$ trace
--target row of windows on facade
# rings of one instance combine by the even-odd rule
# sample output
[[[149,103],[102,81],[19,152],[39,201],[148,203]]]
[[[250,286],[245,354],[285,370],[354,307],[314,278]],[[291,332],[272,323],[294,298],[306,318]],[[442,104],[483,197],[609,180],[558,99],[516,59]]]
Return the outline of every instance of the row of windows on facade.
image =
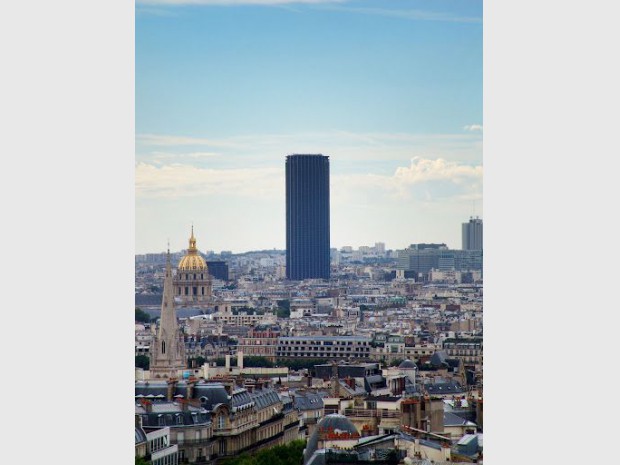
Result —
[[[153,426],[180,425],[184,425],[184,416],[179,413],[174,415],[170,414],[159,414],[157,418],[157,425],[149,425],[149,419],[147,415],[142,416],[143,421],[143,425],[148,426]],[[192,413],[191,416],[193,423],[191,424],[203,424],[207,421],[206,417],[205,417],[196,413]]]
[[[293,347],[290,346],[286,347],[279,347],[278,350],[283,351],[291,351],[295,352],[300,351],[326,351],[330,352],[345,351],[352,351],[352,349],[355,351],[366,352],[370,352],[370,347],[339,347],[327,348],[323,346],[319,347],[305,347],[307,346],[299,347]]]
[[[158,451],[165,448],[169,446],[169,438],[166,434],[166,436],[163,436],[155,438],[150,440],[149,445],[151,453],[154,452]]]
[[[178,280],[184,280],[182,279],[188,280],[192,280],[192,275],[188,274],[178,274],[177,277]],[[197,274],[193,274],[193,280],[197,280],[198,279],[202,280],[205,279],[205,275],[201,273],[200,276],[200,278],[196,277],[199,275]]]
[[[447,351],[449,355],[479,355],[481,351],[477,350],[458,350],[450,349]]]
[[[276,353],[276,356],[289,356],[304,357],[302,356],[311,357],[316,357],[321,354],[310,352],[297,352],[293,353],[293,354],[278,350]],[[345,357],[362,358],[367,359],[370,354],[352,353],[344,352],[346,353],[330,353],[329,355],[340,357]]]
[[[286,345],[306,345],[311,344],[327,346],[336,345],[343,345],[348,346],[353,345],[353,341],[310,341],[312,342],[304,341],[295,341],[283,340],[279,343]],[[356,341],[356,346],[366,346],[370,343],[366,341]]]
[[[178,465],[179,461],[178,460],[178,455],[179,454],[175,453],[173,454],[167,455],[151,461],[152,465]]]
[[[470,348],[478,349],[482,349],[482,344],[478,343],[444,343],[444,348],[459,349],[472,349]]]
[[[199,295],[198,293],[198,287],[192,287],[192,294],[189,293],[189,287],[184,287],[184,294],[182,294],[182,289],[181,287],[177,287],[177,295]],[[201,286],[201,293],[200,295],[205,295],[205,288]]]

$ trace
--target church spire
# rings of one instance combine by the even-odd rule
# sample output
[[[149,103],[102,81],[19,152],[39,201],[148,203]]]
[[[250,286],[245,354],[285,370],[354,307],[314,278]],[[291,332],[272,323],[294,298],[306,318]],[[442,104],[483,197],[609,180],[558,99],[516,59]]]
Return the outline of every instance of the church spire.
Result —
[[[196,240],[193,229],[193,225],[192,223],[191,230],[191,236],[189,240],[189,247],[188,252],[193,254],[197,253]]]
[[[172,277],[171,259],[169,241],[168,244],[166,259],[166,263],[165,278]],[[164,280],[164,290],[165,288],[166,280],[165,282]],[[165,296],[165,291],[164,294]]]
[[[168,378],[177,376],[178,370],[185,368],[185,351],[183,338],[178,325],[174,300],[174,291],[173,278],[169,245],[168,246],[161,311],[159,329],[151,347],[151,373],[156,377],[164,377]]]

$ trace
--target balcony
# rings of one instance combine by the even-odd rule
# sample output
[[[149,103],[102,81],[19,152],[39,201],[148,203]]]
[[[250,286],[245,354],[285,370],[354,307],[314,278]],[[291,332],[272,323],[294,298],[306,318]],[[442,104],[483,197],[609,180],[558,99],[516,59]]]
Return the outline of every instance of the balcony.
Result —
[[[369,409],[353,408],[349,408],[344,411],[345,416],[350,417],[354,417],[369,418],[373,417],[378,418],[400,418],[401,416],[400,411],[393,411],[379,410]]]
[[[284,418],[284,413],[280,412],[278,413],[273,415],[268,419],[264,421],[259,423],[261,427],[262,426],[263,426],[276,421]]]
[[[214,436],[235,436],[240,434],[248,430],[258,427],[259,423],[255,422],[251,422],[240,426],[235,427],[223,428],[218,428],[214,429]]]
[[[212,436],[207,438],[195,439],[184,439],[173,441],[171,441],[172,444],[176,444],[181,447],[206,446],[205,445],[213,444],[213,440]]]

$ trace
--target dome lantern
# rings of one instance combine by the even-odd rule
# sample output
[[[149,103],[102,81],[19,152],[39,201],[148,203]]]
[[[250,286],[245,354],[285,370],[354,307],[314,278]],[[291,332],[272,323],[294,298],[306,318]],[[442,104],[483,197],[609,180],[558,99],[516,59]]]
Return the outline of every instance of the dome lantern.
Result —
[[[196,239],[194,235],[193,224],[191,230],[191,235],[189,239],[189,247],[186,254],[180,261],[177,267],[179,271],[204,271],[207,269],[207,265],[205,261],[198,251],[196,244]]]

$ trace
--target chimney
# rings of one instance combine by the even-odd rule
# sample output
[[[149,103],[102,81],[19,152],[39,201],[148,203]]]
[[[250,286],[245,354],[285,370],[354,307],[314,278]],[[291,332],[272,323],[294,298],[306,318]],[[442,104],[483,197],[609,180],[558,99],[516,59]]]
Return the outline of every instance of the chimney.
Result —
[[[237,353],[237,364],[240,369],[243,369],[243,353],[240,349]]]
[[[341,397],[340,396],[340,387],[338,373],[338,366],[336,361],[332,361],[332,370],[331,385],[332,397],[337,398]]]
[[[172,401],[175,389],[177,383],[176,379],[172,378],[170,378],[167,383],[167,393],[166,397],[168,401]]]
[[[152,402],[146,399],[141,399],[141,403],[142,405],[145,409],[147,413],[152,413]]]
[[[188,381],[187,384],[186,399],[189,400],[193,398],[193,395],[195,382],[191,381]]]
[[[225,366],[226,370],[230,371],[230,354],[226,354],[225,357]]]

